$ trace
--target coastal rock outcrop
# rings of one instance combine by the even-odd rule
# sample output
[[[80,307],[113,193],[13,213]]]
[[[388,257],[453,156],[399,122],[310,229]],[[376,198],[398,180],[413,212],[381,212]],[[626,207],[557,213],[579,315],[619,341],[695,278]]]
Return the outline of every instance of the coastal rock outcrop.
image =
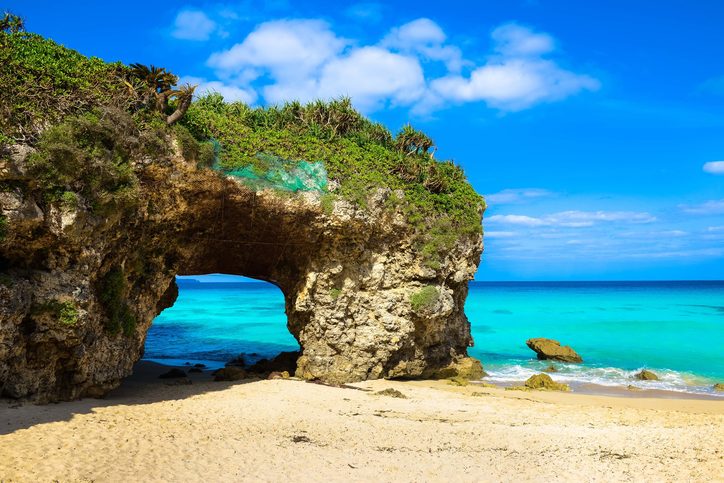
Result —
[[[10,226],[0,242],[0,395],[44,402],[102,395],[118,385],[142,356],[146,333],[154,317],[173,304],[178,293],[174,275],[216,273],[238,274],[274,283],[285,296],[288,329],[301,345],[295,375],[335,383],[381,378],[448,377],[459,375],[476,379],[484,374],[479,363],[466,357],[471,342],[470,325],[463,310],[469,282],[477,268],[482,250],[481,233],[460,234],[433,265],[425,262],[405,214],[390,208],[390,200],[402,196],[389,189],[379,189],[362,208],[342,199],[324,205],[319,192],[286,193],[268,189],[253,189],[234,178],[198,167],[177,149],[172,156],[159,160],[135,159],[131,162],[139,181],[137,197],[129,207],[101,213],[80,197],[58,203],[36,198],[26,186],[33,181],[24,173],[30,147],[16,146],[2,158],[1,219]]]
[[[661,379],[656,374],[651,371],[645,369],[634,375],[635,379],[643,381],[655,381]]]
[[[575,352],[570,346],[562,346],[558,341],[545,338],[533,338],[526,341],[526,345],[537,354],[537,358],[541,360],[555,360],[563,362],[575,363],[579,363],[583,361],[580,355]]]

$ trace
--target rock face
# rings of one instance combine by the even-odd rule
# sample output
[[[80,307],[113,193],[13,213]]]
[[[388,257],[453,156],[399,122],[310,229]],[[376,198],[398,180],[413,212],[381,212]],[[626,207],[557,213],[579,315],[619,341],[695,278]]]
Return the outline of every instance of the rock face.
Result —
[[[72,209],[31,197],[19,187],[28,182],[22,169],[29,149],[18,147],[0,162],[0,180],[5,184],[0,199],[1,213],[12,228],[10,236],[0,242],[0,394],[4,397],[29,399],[41,402],[101,395],[118,385],[142,356],[146,333],[154,317],[174,303],[177,293],[175,274],[233,273],[271,282],[280,288],[285,298],[288,328],[302,346],[295,375],[335,383],[387,377],[431,377],[443,370],[446,378],[464,372],[470,377],[482,376],[480,364],[467,358],[466,348],[472,345],[469,323],[463,311],[468,282],[476,271],[483,248],[480,234],[462,235],[434,269],[424,264],[404,214],[385,207],[391,191],[380,189],[363,210],[341,200],[323,209],[319,193],[286,194],[271,190],[253,191],[233,179],[184,161],[179,152],[166,162],[135,161],[135,169],[141,184],[140,199],[134,208],[111,215],[95,215],[82,200]]]
[[[555,340],[543,338],[533,338],[526,341],[526,345],[531,349],[537,353],[537,358],[541,360],[554,360],[572,363],[579,363],[583,361],[581,357],[569,346],[561,346],[559,342]]]
[[[634,378],[638,380],[647,381],[654,381],[659,380],[659,378],[656,374],[651,371],[647,370],[643,370],[638,373],[634,375]]]
[[[565,384],[556,382],[547,374],[543,374],[532,375],[525,383],[525,387],[532,389],[549,390],[566,391],[570,390],[569,386]]]

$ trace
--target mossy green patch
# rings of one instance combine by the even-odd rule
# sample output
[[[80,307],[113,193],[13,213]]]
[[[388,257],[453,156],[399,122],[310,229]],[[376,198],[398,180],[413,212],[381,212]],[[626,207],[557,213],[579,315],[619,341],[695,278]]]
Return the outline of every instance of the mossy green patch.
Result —
[[[61,301],[55,299],[40,303],[35,305],[32,312],[35,314],[49,314],[61,325],[69,327],[73,327],[77,324],[79,316],[79,311],[75,303],[69,300]]]
[[[136,319],[131,310],[126,300],[127,292],[127,284],[124,272],[121,268],[113,268],[101,279],[99,290],[99,298],[102,303],[106,313],[106,330],[114,334],[121,332],[125,335],[130,335],[135,331],[136,325]]]
[[[415,312],[433,307],[439,299],[439,292],[437,288],[433,286],[426,286],[411,295],[410,300],[412,308]]]

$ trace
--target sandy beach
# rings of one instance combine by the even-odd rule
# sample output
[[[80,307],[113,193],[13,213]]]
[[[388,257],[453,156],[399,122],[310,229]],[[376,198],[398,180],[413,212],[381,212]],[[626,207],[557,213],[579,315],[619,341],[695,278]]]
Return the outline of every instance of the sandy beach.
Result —
[[[192,374],[193,385],[171,385],[157,377],[165,368],[152,363],[141,363],[134,376],[103,400],[90,399],[44,406],[21,405],[3,401],[0,412],[0,481],[451,481],[724,481],[724,402],[711,400],[597,396],[564,393],[507,391],[502,389],[451,386],[447,381],[371,381],[340,388],[293,380],[255,380],[235,382],[212,382],[209,373]],[[375,394],[389,387],[400,391],[406,398]]]

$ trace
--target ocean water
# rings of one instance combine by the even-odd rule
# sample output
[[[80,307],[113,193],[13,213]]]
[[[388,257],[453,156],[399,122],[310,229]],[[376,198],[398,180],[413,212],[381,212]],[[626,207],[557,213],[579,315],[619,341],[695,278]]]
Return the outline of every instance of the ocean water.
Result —
[[[533,337],[553,338],[573,347],[584,359],[584,364],[553,363],[559,371],[551,375],[555,380],[571,384],[574,390],[593,384],[601,386],[627,386],[712,394],[711,384],[724,381],[724,282],[618,282],[510,283],[472,282],[465,308],[476,344],[468,352],[483,361],[490,383],[518,384],[549,365],[549,361],[538,361],[524,342]],[[297,343],[287,330],[283,296],[277,287],[263,283],[194,283],[181,280],[179,297],[175,305],[157,316],[148,334],[145,358],[170,362],[203,361],[211,366],[220,365],[241,353],[245,353],[250,361],[285,351],[298,349]],[[662,379],[657,382],[636,382],[631,376],[643,368],[654,370]]]

